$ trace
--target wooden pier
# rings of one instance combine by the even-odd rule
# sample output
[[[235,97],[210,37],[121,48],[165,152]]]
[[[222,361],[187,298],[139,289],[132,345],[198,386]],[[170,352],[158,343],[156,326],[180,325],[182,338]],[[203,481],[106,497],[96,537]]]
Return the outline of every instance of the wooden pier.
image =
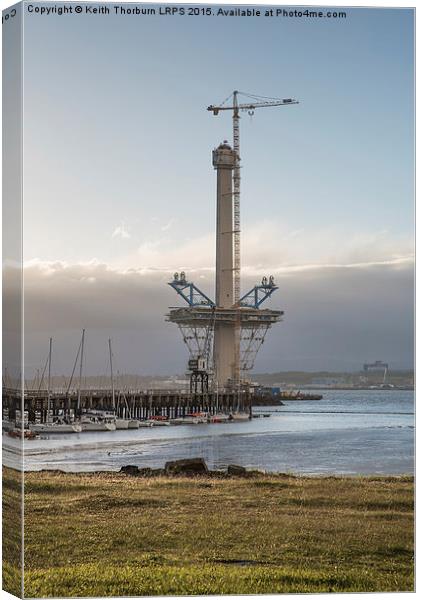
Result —
[[[89,389],[78,391],[73,390],[68,393],[59,391],[52,391],[49,400],[47,391],[26,390],[23,395],[21,390],[3,388],[3,418],[13,421],[19,416],[23,408],[29,422],[43,423],[47,421],[48,403],[50,408],[50,416],[68,415],[72,418],[79,416],[82,412],[93,410],[113,411],[118,417],[145,420],[149,419],[154,416],[165,416],[169,418],[183,417],[190,413],[197,412],[206,412],[210,414],[239,412],[251,412],[251,396],[248,390],[198,393],[191,393],[179,390],[114,391],[114,403],[112,390],[108,389]]]

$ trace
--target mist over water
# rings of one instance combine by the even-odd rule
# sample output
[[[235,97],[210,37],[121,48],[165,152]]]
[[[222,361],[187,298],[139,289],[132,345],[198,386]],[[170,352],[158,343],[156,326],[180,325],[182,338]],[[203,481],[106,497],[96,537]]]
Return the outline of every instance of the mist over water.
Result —
[[[25,442],[25,470],[58,469],[71,472],[86,471],[118,471],[122,465],[133,464],[143,467],[163,467],[166,461],[191,457],[203,457],[211,469],[221,469],[232,463],[273,472],[291,472],[301,474],[413,474],[414,464],[414,397],[412,392],[379,390],[337,391],[326,391],[322,401],[286,402],[285,406],[254,409],[256,414],[270,413],[270,418],[257,418],[250,421],[221,424],[146,428],[135,430],[58,435]],[[11,466],[15,463],[17,444],[7,437],[3,455],[5,463]]]

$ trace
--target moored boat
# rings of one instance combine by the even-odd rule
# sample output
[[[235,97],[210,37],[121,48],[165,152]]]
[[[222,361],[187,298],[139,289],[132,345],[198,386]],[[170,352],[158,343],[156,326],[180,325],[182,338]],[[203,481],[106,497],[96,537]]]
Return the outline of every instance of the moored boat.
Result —
[[[230,415],[233,421],[246,421],[250,420],[250,416],[249,413],[239,412],[234,412]]]
[[[232,420],[228,414],[219,413],[214,415],[209,415],[207,419],[209,423],[223,423]]]
[[[153,426],[168,426],[171,424],[170,421],[167,416],[159,415],[155,415],[150,417],[147,421],[148,422]]]
[[[79,433],[83,430],[81,424],[76,422],[72,423],[58,422],[53,422],[49,423],[30,424],[30,430],[36,433],[47,433],[51,434],[62,433]]]
[[[185,417],[181,417],[170,420],[170,424],[179,425],[189,425],[198,424],[198,422],[196,418],[187,416]]]
[[[170,420],[170,423],[176,425],[189,425],[204,424],[208,422],[208,414],[204,412],[197,412],[193,413],[189,413],[182,417],[175,418]]]
[[[171,424],[169,420],[164,420],[150,419],[145,422],[154,427],[163,426],[170,426]]]
[[[33,431],[29,429],[14,429],[12,430],[7,432],[8,435],[13,438],[22,438],[30,440],[33,439],[38,439],[39,435]]]
[[[198,424],[207,423],[208,421],[208,414],[205,412],[195,412],[186,415],[186,418],[191,419],[193,420],[194,424]]]
[[[88,411],[90,412],[83,413],[80,419],[80,423],[83,431],[116,431],[116,419],[114,414],[103,411]]]

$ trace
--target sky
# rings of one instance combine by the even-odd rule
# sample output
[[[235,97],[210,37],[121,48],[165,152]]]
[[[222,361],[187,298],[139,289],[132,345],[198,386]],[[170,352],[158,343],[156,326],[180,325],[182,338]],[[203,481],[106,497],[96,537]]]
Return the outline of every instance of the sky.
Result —
[[[384,359],[397,368],[411,367],[413,358],[413,12],[405,9],[347,9],[346,20],[313,20],[216,17],[25,15],[24,78],[24,254],[26,302],[26,360],[29,369],[39,367],[48,348],[48,336],[54,335],[56,372],[71,371],[82,326],[87,328],[87,368],[92,374],[104,371],[107,338],[112,336],[122,371],[142,374],[184,372],[187,356],[176,328],[164,321],[167,307],[179,304],[167,283],[174,271],[182,269],[207,293],[214,294],[215,174],[211,162],[211,149],[232,135],[229,114],[211,115],[205,107],[221,102],[235,89],[265,96],[299,99],[299,105],[256,110],[253,118],[244,112],[241,122],[242,193],[241,200],[243,292],[269,274],[274,274],[280,289],[268,306],[286,311],[283,323],[272,329],[257,360],[256,372],[301,369],[358,370],[366,360]]]

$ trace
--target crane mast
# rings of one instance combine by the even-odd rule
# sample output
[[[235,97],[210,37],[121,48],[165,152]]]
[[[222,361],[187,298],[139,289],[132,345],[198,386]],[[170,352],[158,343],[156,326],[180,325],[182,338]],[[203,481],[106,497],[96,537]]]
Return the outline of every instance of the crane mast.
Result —
[[[233,196],[234,250],[234,306],[238,306],[241,295],[241,259],[240,236],[240,186],[241,182],[240,167],[240,119],[238,103],[238,92],[234,90],[233,97],[233,148],[235,152],[235,161],[233,173]],[[236,387],[239,388],[241,376],[240,367],[241,325],[240,314],[237,309],[234,332],[234,351],[235,361],[233,366],[234,382]]]
[[[234,241],[233,256],[234,260],[233,271],[233,297],[234,301],[233,306],[237,308],[237,316],[235,324],[235,354],[234,375],[235,383],[238,387],[240,383],[240,361],[241,327],[240,305],[241,291],[241,262],[240,229],[241,225],[240,218],[240,188],[241,184],[240,165],[241,158],[240,153],[240,111],[248,111],[251,116],[256,108],[262,108],[280,106],[294,104],[298,104],[297,100],[290,98],[286,99],[274,98],[270,98],[248,94],[236,90],[220,105],[211,105],[206,109],[212,112],[216,116],[222,111],[233,111],[233,149],[235,152],[235,162],[233,172],[233,237]],[[250,99],[245,103],[239,104],[238,99],[239,94]],[[226,105],[226,102],[232,98],[232,105]]]
[[[239,119],[238,92],[234,90],[233,97],[233,148],[235,152],[235,164],[233,172],[233,194],[234,216],[234,305],[237,305],[240,299],[241,287],[240,275],[241,271],[240,235],[240,186],[241,182],[240,167],[240,136]]]

